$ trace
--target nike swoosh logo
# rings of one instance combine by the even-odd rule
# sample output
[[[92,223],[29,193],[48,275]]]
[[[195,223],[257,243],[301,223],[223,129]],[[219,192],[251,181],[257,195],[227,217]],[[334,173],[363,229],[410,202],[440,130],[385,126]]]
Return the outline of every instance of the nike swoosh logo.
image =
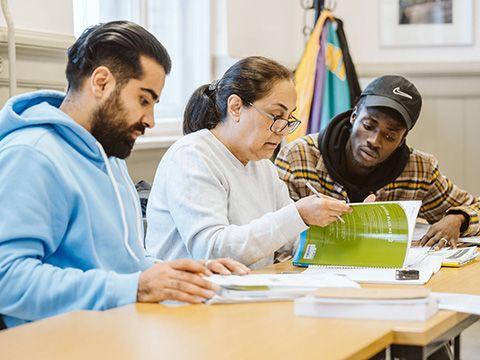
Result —
[[[393,93],[397,95],[398,95],[408,98],[412,100],[413,98],[412,96],[402,91],[401,91],[399,87],[397,87],[393,89]]]

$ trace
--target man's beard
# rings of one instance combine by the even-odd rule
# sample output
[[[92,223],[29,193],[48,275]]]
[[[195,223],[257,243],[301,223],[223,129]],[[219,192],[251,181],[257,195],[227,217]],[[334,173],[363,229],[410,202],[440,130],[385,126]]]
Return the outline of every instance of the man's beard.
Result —
[[[145,130],[145,126],[140,122],[132,125],[128,125],[127,112],[120,99],[120,88],[117,88],[102,105],[99,106],[92,115],[91,128],[91,133],[103,147],[107,156],[114,156],[123,159],[129,156],[135,142],[133,135],[133,131],[138,131],[143,134]]]

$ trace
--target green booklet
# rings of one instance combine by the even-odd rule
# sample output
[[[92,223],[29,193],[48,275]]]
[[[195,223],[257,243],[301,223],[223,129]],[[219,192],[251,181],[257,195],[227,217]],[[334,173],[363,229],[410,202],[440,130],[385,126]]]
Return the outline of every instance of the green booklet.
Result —
[[[342,216],[345,222],[337,221],[324,227],[312,226],[301,234],[299,245],[293,260],[293,264],[298,266],[321,265],[371,267],[387,267],[398,268],[403,267],[411,242],[417,215],[421,205],[421,201],[400,201],[394,202],[351,203],[352,212]]]

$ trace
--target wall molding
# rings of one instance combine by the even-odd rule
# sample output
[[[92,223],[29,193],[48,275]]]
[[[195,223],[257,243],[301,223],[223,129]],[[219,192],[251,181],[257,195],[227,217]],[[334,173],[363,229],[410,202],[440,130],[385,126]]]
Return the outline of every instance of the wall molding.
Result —
[[[66,81],[56,81],[48,80],[42,81],[25,79],[21,79],[17,78],[17,88],[41,88],[65,91]],[[5,87],[9,87],[9,82],[8,78],[0,78],[0,88]]]
[[[405,76],[415,84],[424,98],[440,97],[449,98],[468,98],[480,96],[480,62],[440,63],[424,62],[426,63],[365,63],[355,64],[357,72],[361,85],[365,85],[372,79],[379,76],[387,74],[399,74]]]
[[[75,39],[73,35],[57,33],[34,31],[22,29],[15,29],[15,35],[17,50],[39,50],[53,52],[59,51],[64,54],[66,49],[74,43]],[[7,27],[0,27],[0,47],[6,47],[8,43],[7,36]]]
[[[415,63],[356,63],[355,66],[359,77],[376,77],[385,74],[401,74],[405,76],[426,77],[449,77],[466,76],[468,77],[473,75],[480,76],[480,62],[467,62],[451,63],[445,62],[441,63],[429,62]]]
[[[75,39],[73,35],[43,32],[19,29],[15,31],[16,45],[16,60],[17,94],[40,89],[52,89],[61,91],[65,89],[67,84],[64,72],[67,58],[66,53],[68,48],[73,43]],[[0,27],[0,104],[4,104],[9,96],[9,67],[7,33],[6,27]]]

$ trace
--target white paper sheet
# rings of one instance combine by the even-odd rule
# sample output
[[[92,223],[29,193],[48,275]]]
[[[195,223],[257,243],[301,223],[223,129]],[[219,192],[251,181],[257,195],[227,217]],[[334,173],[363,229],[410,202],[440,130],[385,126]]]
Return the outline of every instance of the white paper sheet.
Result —
[[[441,309],[474,314],[476,315],[480,315],[480,295],[472,295],[452,293],[432,293],[433,296],[436,297],[439,303],[439,308]]]

